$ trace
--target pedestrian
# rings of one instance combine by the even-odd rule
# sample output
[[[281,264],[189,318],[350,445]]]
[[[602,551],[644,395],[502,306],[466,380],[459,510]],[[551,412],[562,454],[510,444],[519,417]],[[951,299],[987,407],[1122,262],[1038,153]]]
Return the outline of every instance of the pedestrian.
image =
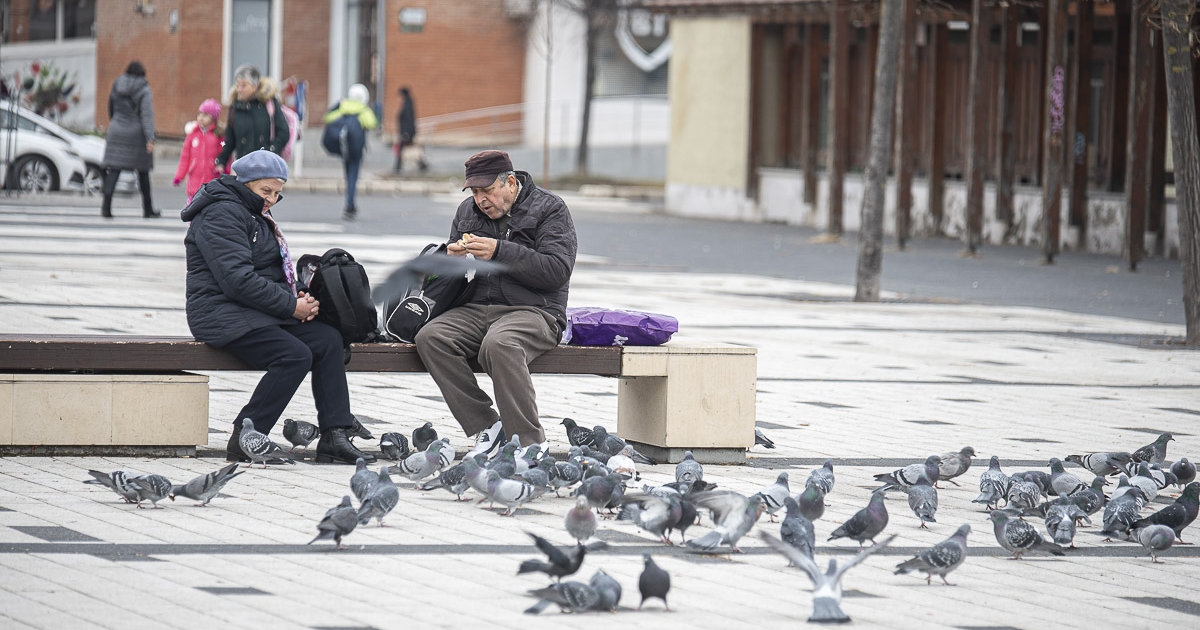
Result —
[[[369,462],[376,458],[355,448],[348,438],[362,428],[351,412],[340,331],[314,319],[321,306],[314,297],[297,288],[295,272],[286,241],[271,211],[282,198],[281,192],[289,174],[286,161],[271,151],[255,150],[232,163],[233,173],[206,183],[181,213],[182,220],[190,223],[185,239],[187,265],[186,312],[189,328],[196,339],[235,355],[253,369],[266,371],[248,401],[235,418],[226,453],[229,461],[249,461],[239,444],[242,418],[250,418],[256,430],[268,435],[310,370],[320,435],[315,457],[318,463],[353,463],[360,457]]]
[[[402,170],[404,150],[410,146],[414,146],[417,133],[415,111],[415,106],[409,87],[404,86],[399,91],[402,101],[397,120],[398,134],[398,140],[393,146],[395,160],[393,172],[398,175]],[[428,168],[423,152],[418,157],[420,170],[425,172]]]
[[[324,116],[324,121],[327,125],[343,117],[356,117],[362,132],[378,128],[378,120],[370,105],[370,97],[368,88],[359,82],[349,88],[346,98],[341,100],[338,105]],[[365,132],[361,137],[361,146],[356,146],[353,142],[343,147],[341,157],[343,162],[346,181],[345,201],[343,219],[353,220],[357,214],[355,199],[358,180],[365,148]]]
[[[228,99],[230,103],[224,137],[224,146],[217,159],[217,169],[223,168],[233,156],[242,157],[254,151],[264,149],[280,155],[290,139],[288,123],[282,111],[282,104],[277,97],[276,83],[268,77],[262,77],[256,67],[245,63],[236,69],[234,76],[235,82],[229,93]]]
[[[200,187],[220,175],[216,163],[223,142],[216,132],[216,123],[221,113],[221,105],[217,100],[209,98],[202,102],[198,109],[196,120],[188,123],[187,134],[181,152],[180,160],[173,181],[173,186],[178,186],[186,178],[187,203],[190,204]]]
[[[536,186],[528,172],[515,171],[507,153],[490,149],[471,156],[465,163],[466,186],[473,195],[460,204],[452,223],[447,254],[500,262],[508,268],[505,273],[475,277],[472,297],[463,305],[449,310],[426,324],[415,337],[417,352],[439,388],[453,416],[468,435],[477,435],[471,454],[489,453],[512,436],[518,436],[522,449],[538,443],[546,453],[546,435],[539,421],[535,392],[527,364],[558,344],[565,327],[568,286],[577,252],[577,237],[569,209],[560,197]],[[496,404],[480,389],[469,361],[477,360],[492,380]]]
[[[154,218],[162,215],[152,207],[149,173],[153,166],[153,153],[156,139],[152,95],[146,78],[143,63],[135,60],[128,64],[123,74],[114,81],[108,97],[108,113],[110,121],[106,134],[106,143],[102,165],[104,172],[101,213],[104,218],[112,218],[111,203],[117,182],[122,170],[137,171],[144,218]]]

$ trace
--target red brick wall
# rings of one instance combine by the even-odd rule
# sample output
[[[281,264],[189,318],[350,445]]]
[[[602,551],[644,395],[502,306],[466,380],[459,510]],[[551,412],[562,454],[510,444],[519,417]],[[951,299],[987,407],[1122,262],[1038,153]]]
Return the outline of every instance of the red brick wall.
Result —
[[[291,0],[283,4],[282,79],[292,76],[308,81],[307,102],[309,113],[306,123],[310,126],[320,123],[320,117],[325,111],[330,100],[328,85],[330,49],[329,43],[330,27],[330,3],[326,1],[307,0],[299,1]]]

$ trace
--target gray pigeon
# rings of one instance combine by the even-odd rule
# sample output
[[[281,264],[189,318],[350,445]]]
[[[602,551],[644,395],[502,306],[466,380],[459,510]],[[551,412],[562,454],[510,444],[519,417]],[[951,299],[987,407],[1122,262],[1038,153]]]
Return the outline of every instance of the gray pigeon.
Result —
[[[894,540],[895,535],[890,536],[881,543],[859,551],[855,556],[839,566],[837,559],[830,559],[826,572],[821,572],[813,560],[766,532],[760,532],[760,537],[770,546],[790,560],[792,564],[805,572],[813,583],[813,612],[807,620],[811,623],[848,623],[850,619],[839,606],[843,595],[842,578],[846,571],[860,563],[868,556],[888,546]]]
[[[1180,544],[1191,544],[1183,542],[1182,531],[1192,523],[1200,512],[1200,482],[1191,482],[1184,489],[1181,495],[1171,504],[1152,514],[1133,523],[1130,528],[1142,528],[1151,525],[1165,525],[1171,528]]]
[[[1103,491],[1103,487],[1108,484],[1104,477],[1100,476],[1095,476],[1090,487],[1079,491],[1067,497],[1089,516],[1097,512],[1104,507],[1107,502],[1108,498]]]
[[[151,501],[153,509],[159,509],[156,503],[170,495],[174,486],[165,476],[154,474],[129,477],[129,483],[136,489],[136,502],[138,508],[142,508],[141,501],[146,500]]]
[[[1014,473],[1009,480],[1009,486],[1005,497],[1007,506],[1019,508],[1034,508],[1039,504],[1042,497],[1040,485],[1028,479],[1024,473]]]
[[[425,491],[438,488],[442,488],[456,495],[456,501],[468,500],[463,496],[471,487],[467,477],[474,472],[479,471],[485,476],[486,472],[475,457],[465,457],[461,462],[441,472],[434,478],[418,485],[418,489]],[[480,487],[486,487],[485,483]]]
[[[575,581],[561,581],[543,588],[527,591],[530,596],[538,598],[538,602],[523,612],[527,614],[537,614],[543,611],[551,604],[557,604],[564,613],[577,613],[601,610],[603,605],[602,597],[598,590],[589,584]]]
[[[1129,476],[1129,483],[1142,491],[1146,498],[1146,502],[1152,501],[1157,495],[1160,487],[1157,481],[1153,478],[1148,464],[1144,462],[1139,462],[1136,467],[1136,474]]]
[[[776,448],[774,442],[764,434],[761,430],[756,427],[754,430],[755,438],[755,445],[761,445],[768,449],[772,449]]]
[[[597,518],[590,506],[586,496],[578,496],[576,500],[576,505],[568,511],[564,519],[564,525],[567,532],[581,544],[586,540],[594,536],[597,528]]]
[[[602,569],[598,569],[589,582],[601,597],[596,609],[602,611],[615,612],[619,604],[623,590],[619,583]]]
[[[564,488],[568,488],[580,482],[583,478],[583,470],[578,457],[574,457],[564,462],[555,462],[550,477],[550,485],[554,490],[556,496],[560,496],[559,491]]]
[[[835,481],[832,459],[826,459],[822,467],[811,471],[807,481],[816,485],[823,495],[827,495],[834,489]]]
[[[975,455],[974,449],[970,446],[966,446],[957,453],[949,452],[941,455],[941,461],[939,464],[939,481],[949,481],[958,487],[959,483],[952,480],[962,475],[971,467],[972,459]]]
[[[296,447],[307,448],[308,444],[320,437],[320,430],[317,426],[305,421],[296,421],[290,418],[284,420],[283,436],[292,444],[293,452]]]
[[[1165,432],[1160,434],[1154,442],[1138,449],[1132,453],[1132,461],[1160,465],[1165,461],[1167,448],[1167,442],[1174,439],[1170,433]]]
[[[1126,452],[1098,452],[1082,455],[1068,455],[1064,461],[1075,463],[1088,470],[1095,475],[1102,476],[1107,476],[1124,471],[1132,459],[1131,454]]]
[[[593,429],[597,450],[606,453],[611,456],[622,452],[628,444],[620,437],[608,433],[604,427],[600,425],[596,425]],[[632,450],[632,459],[637,463],[648,465],[656,465],[657,462],[634,449]]]
[[[845,537],[857,541],[861,549],[865,540],[871,540],[874,545],[875,539],[883,530],[886,526],[889,518],[885,503],[885,488],[879,488],[873,492],[867,506],[857,512],[848,520],[832,532],[829,540]]]
[[[612,472],[603,477],[590,477],[585,479],[575,491],[574,496],[586,496],[589,503],[597,512],[608,507],[618,493],[623,494],[622,487],[623,481],[620,475]]]
[[[1089,526],[1091,522],[1087,514],[1079,507],[1072,503],[1060,503],[1047,506],[1044,523],[1046,531],[1056,544],[1062,545],[1074,548],[1073,539],[1080,520],[1086,521]]]
[[[1157,559],[1157,554],[1170,548],[1174,543],[1176,539],[1174,531],[1166,525],[1149,525],[1144,527],[1131,530],[1131,537],[1148,550],[1154,563],[1162,563]]]
[[[417,482],[434,475],[443,467],[445,459],[442,455],[442,451],[446,446],[446,442],[441,440],[435,440],[424,450],[413,453],[393,467],[389,472],[399,474],[412,481]]]
[[[564,418],[561,424],[565,425],[569,444],[572,446],[595,446],[595,438],[593,430],[578,426],[572,418]]]
[[[358,511],[359,524],[363,525],[368,524],[371,518],[376,518],[379,526],[384,526],[383,519],[398,505],[399,495],[398,489],[391,480],[386,466],[381,466],[377,482],[373,485],[365,498],[362,502]]]
[[[200,502],[197,506],[204,507],[219,494],[222,488],[233,478],[244,473],[236,471],[238,467],[238,463],[232,463],[218,470],[199,476],[184,484],[173,486],[170,497],[173,502],[177,496],[195,500]]]
[[[815,529],[812,522],[804,516],[798,503],[790,497],[785,502],[786,514],[781,525],[780,537],[782,541],[794,547],[807,557],[812,558],[815,546]]]
[[[995,537],[1002,547],[1013,554],[1012,558],[1021,559],[1022,554],[1035,550],[1047,552],[1057,556],[1065,555],[1065,551],[1057,544],[1044,540],[1032,525],[1020,519],[1011,518],[1001,510],[993,510],[989,516],[993,522]]]
[[[708,491],[691,495],[688,499],[698,507],[710,510],[715,527],[712,531],[699,538],[688,541],[685,545],[690,549],[705,552],[714,552],[722,545],[728,545],[734,552],[743,553],[737,546],[737,542],[752,528],[764,510],[761,497],[757,496],[746,497],[732,491]]]
[[[356,471],[352,476],[349,483],[353,494],[360,504],[364,501],[372,487],[379,481],[379,476],[368,468],[365,459],[360,457],[356,459]]]
[[[927,585],[931,583],[932,576],[936,575],[942,578],[945,585],[951,585],[945,578],[948,574],[956,569],[965,561],[967,554],[967,537],[971,530],[969,523],[960,526],[952,536],[941,542],[920,552],[913,558],[897,565],[896,574],[906,574],[913,571],[925,572],[927,576]]]
[[[102,485],[108,488],[124,499],[125,503],[132,503],[136,501],[137,497],[137,489],[129,483],[130,476],[125,471],[119,470],[109,474],[94,470],[87,470],[93,479],[86,480],[82,483],[96,485]]]
[[[365,427],[357,417],[351,413],[352,423],[346,430],[346,435],[348,439],[360,438],[366,440],[373,440],[374,436]]]
[[[643,553],[644,569],[640,575],[638,583],[641,599],[637,610],[642,609],[647,599],[657,598],[663,601],[665,609],[669,611],[670,609],[667,597],[671,586],[670,575],[655,563],[650,553]]]
[[[825,508],[825,494],[816,483],[814,483],[810,477],[804,491],[797,495],[796,500],[804,517],[811,521],[815,521],[819,519],[823,516]]]
[[[399,433],[393,432],[389,432],[381,435],[380,444],[380,450],[382,455],[389,460],[394,461],[399,461],[411,454],[408,438]]]
[[[874,480],[884,483],[886,489],[906,489],[916,484],[918,480],[923,476],[935,484],[938,480],[941,457],[936,455],[930,455],[923,464],[912,464],[888,473],[874,474]]]
[[[920,528],[927,529],[926,522],[936,522],[935,517],[938,506],[938,490],[932,486],[923,475],[915,484],[907,489],[908,503],[910,508],[920,521]]]
[[[1170,470],[1176,477],[1176,484],[1182,487],[1196,479],[1196,466],[1184,457],[1170,466]]]
[[[790,497],[790,488],[788,482],[788,472],[782,472],[777,477],[776,481],[760,490],[756,495],[762,499],[766,512],[768,513],[770,522],[775,522],[775,514],[784,506],[784,502]]]
[[[244,418],[242,422],[243,428],[239,437],[239,444],[242,450],[253,463],[261,463],[264,469],[268,467],[269,461],[276,461],[294,465],[294,461],[286,457],[283,450],[266,435],[257,431],[250,418]]]
[[[532,500],[537,498],[549,491],[549,487],[538,487],[518,479],[502,479],[494,470],[487,473],[487,493],[486,498],[491,501],[506,506],[506,510],[501,516],[512,516],[517,508]]]
[[[1114,535],[1120,538],[1127,537],[1130,526],[1140,518],[1140,511],[1146,500],[1143,491],[1139,488],[1131,485],[1128,478],[1123,473],[1119,478],[1118,486],[1106,506],[1102,518],[1102,532],[1109,537],[1105,539],[1109,541]]]
[[[677,482],[686,483],[693,483],[703,479],[703,468],[701,464],[695,460],[692,451],[689,450],[684,453],[683,459],[676,465],[675,472],[675,478]]]
[[[307,544],[311,544],[320,540],[334,540],[336,544],[336,549],[341,550],[345,548],[342,544],[343,537],[353,531],[358,524],[358,514],[352,505],[350,495],[345,495],[339,505],[328,510],[323,518],[317,525],[318,535]]]
[[[980,495],[971,502],[984,504],[986,509],[994,509],[1001,499],[1005,499],[1009,484],[1009,477],[1001,471],[999,457],[992,455],[989,461],[989,468],[981,474],[979,483]]]
[[[1155,481],[1159,491],[1166,489],[1169,486],[1175,484],[1177,480],[1176,476],[1169,469],[1164,469],[1158,465],[1148,465],[1149,476]]]
[[[1065,471],[1062,461],[1057,458],[1051,458],[1049,462],[1051,470],[1051,485],[1054,494],[1061,496],[1069,496],[1089,487],[1089,485],[1072,473]]]
[[[641,529],[657,536],[665,544],[673,546],[666,534],[667,530],[679,522],[682,515],[681,500],[679,496],[672,496],[664,499],[650,494],[631,494],[622,496],[620,500],[621,506],[617,519],[631,521]]]
[[[420,452],[426,451],[431,444],[439,439],[438,435],[431,422],[425,422],[423,425],[413,430],[412,437],[412,446],[415,451]]]

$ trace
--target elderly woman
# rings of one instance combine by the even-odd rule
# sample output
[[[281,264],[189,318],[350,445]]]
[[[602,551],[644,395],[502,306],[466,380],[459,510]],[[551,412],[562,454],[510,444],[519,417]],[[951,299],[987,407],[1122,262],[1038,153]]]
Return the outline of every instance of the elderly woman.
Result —
[[[235,153],[240,157],[262,148],[280,155],[289,140],[289,127],[276,95],[277,89],[273,81],[261,75],[253,65],[245,64],[235,70],[235,83],[230,92],[229,99],[230,103],[225,131],[224,146],[217,158],[216,164],[221,170]]]
[[[267,370],[250,398],[235,419],[226,455],[230,461],[249,461],[239,446],[241,419],[250,417],[256,430],[268,435],[310,370],[320,433],[316,460],[321,463],[354,463],[359,456],[370,462],[376,458],[355,448],[348,438],[365,432],[350,410],[341,334],[335,329],[314,319],[321,304],[298,288],[286,241],[271,212],[290,173],[285,160],[272,152],[260,149],[238,159],[232,166],[234,173],[206,183],[180,215],[183,221],[191,222],[185,240],[187,262],[186,313],[191,332],[197,340],[235,355],[252,368]]]

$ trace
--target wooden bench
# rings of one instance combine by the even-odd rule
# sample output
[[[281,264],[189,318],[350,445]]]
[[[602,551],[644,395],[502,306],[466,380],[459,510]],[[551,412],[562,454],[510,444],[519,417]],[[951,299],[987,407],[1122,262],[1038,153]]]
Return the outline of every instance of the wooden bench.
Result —
[[[191,372],[251,370],[236,357],[185,337],[26,335],[0,335],[0,452],[69,451],[72,447],[84,452],[157,452],[194,454],[196,444],[208,444],[208,376]],[[756,348],[675,339],[666,345],[653,347],[560,346],[542,355],[529,366],[535,374],[586,374],[618,378],[618,434],[636,444],[646,454],[666,462],[680,461],[684,450],[692,450],[699,460],[712,463],[740,463],[754,440],[756,369]],[[412,344],[352,344],[351,372],[416,373],[427,372]]]

